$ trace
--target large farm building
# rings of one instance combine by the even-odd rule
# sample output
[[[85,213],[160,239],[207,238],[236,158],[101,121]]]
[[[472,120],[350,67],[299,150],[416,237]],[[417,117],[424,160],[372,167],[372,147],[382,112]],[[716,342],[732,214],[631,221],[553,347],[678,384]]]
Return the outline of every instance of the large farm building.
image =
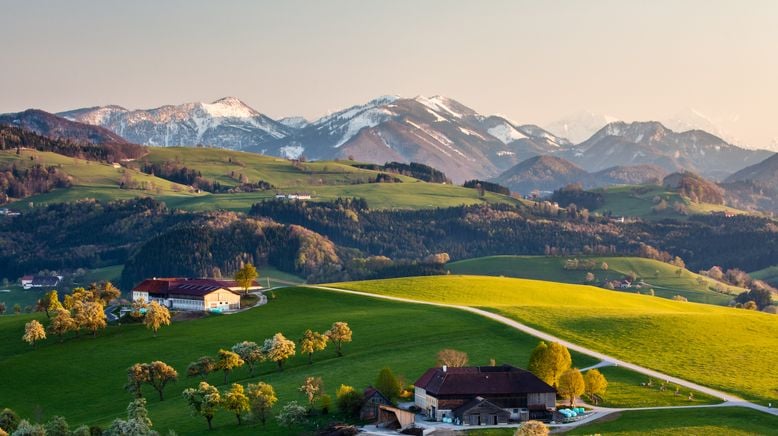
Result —
[[[155,301],[171,309],[195,311],[223,311],[236,310],[240,308],[240,293],[244,290],[235,281],[211,279],[165,278],[154,278],[145,280],[132,289],[133,302],[141,300],[149,303]],[[248,290],[260,289],[255,281]]]

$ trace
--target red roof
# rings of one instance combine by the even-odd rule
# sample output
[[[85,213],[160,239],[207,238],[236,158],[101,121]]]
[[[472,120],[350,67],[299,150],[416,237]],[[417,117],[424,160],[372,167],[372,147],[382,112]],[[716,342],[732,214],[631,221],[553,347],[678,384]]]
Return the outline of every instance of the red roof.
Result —
[[[556,392],[555,389],[528,371],[508,365],[494,366],[447,368],[444,372],[443,368],[431,368],[416,381],[414,385],[425,390],[433,396],[449,395],[454,396],[505,395],[520,393],[537,393]]]
[[[144,292],[151,294],[166,295],[171,294],[197,296],[203,296],[217,290],[222,289],[232,292],[229,288],[238,286],[234,281],[227,280],[205,279],[171,278],[156,278],[145,280],[133,288],[133,291]]]

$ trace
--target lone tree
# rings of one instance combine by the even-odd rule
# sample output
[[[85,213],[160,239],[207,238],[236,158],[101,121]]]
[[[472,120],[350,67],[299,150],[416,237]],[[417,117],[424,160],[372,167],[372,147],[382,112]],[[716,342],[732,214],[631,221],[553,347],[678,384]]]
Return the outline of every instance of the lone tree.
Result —
[[[29,343],[33,348],[36,342],[41,340],[46,339],[46,333],[44,328],[42,324],[36,320],[31,320],[25,324],[25,332],[22,338],[25,342]]]
[[[189,364],[187,368],[187,377],[194,377],[199,376],[203,379],[206,379],[207,376],[216,369],[216,363],[214,359],[210,356],[202,356],[196,361]]]
[[[342,347],[343,343],[347,343],[352,341],[352,331],[346,322],[335,322],[331,327],[325,334],[329,339],[336,344],[337,354],[339,357],[343,355],[342,351]]]
[[[224,403],[224,408],[235,414],[239,425],[242,425],[242,415],[249,411],[249,398],[245,395],[243,386],[239,384],[234,383],[229,391],[225,394]]]
[[[559,393],[564,397],[569,399],[571,408],[574,406],[576,398],[585,392],[585,384],[584,379],[581,373],[576,367],[572,369],[569,369],[564,372],[559,379],[558,386]]]
[[[375,388],[390,400],[394,401],[400,395],[402,388],[401,384],[390,369],[385,367],[386,368],[381,369],[379,373],[375,384]]]
[[[160,327],[163,326],[170,325],[171,321],[170,313],[167,307],[160,305],[157,301],[152,301],[148,306],[143,321],[147,328],[152,330],[155,338]]]
[[[558,343],[554,342],[547,345],[542,340],[531,354],[528,367],[529,371],[545,382],[556,387],[560,376],[571,367],[572,362],[570,354],[566,347]]]
[[[248,341],[244,341],[234,345],[231,350],[239,356],[244,362],[248,366],[250,374],[253,375],[256,364],[265,360],[265,357],[260,346],[254,342]]]
[[[585,392],[590,399],[597,405],[600,399],[605,393],[607,389],[608,383],[606,379],[598,369],[591,369],[586,372],[584,376],[585,388]]]
[[[308,363],[312,364],[312,354],[315,352],[322,351],[326,348],[328,340],[328,336],[308,329],[300,340],[300,352],[308,355]]]
[[[468,361],[468,357],[467,353],[460,351],[452,349],[443,349],[437,353],[437,360],[438,366],[459,367],[463,367],[467,365]]]
[[[148,369],[149,377],[147,382],[158,392],[160,401],[164,401],[163,392],[166,385],[171,382],[175,383],[178,378],[178,373],[173,367],[161,361],[155,361],[147,365]]]
[[[261,350],[267,359],[277,363],[279,371],[283,371],[283,365],[286,360],[296,354],[295,347],[296,347],[295,342],[286,338],[281,332],[274,334],[273,338],[266,339]]]
[[[220,349],[218,353],[218,358],[216,362],[216,369],[221,370],[224,374],[224,383],[226,384],[228,380],[228,376],[231,371],[236,368],[243,366],[245,362],[240,357],[238,354],[228,350]]]
[[[321,377],[316,377],[308,376],[298,390],[303,393],[306,397],[308,401],[309,410],[311,410],[316,400],[320,397],[323,392],[323,383]]]
[[[237,283],[244,291],[244,295],[248,293],[248,290],[251,286],[254,280],[258,278],[258,274],[256,268],[251,264],[246,264],[240,269],[235,273],[234,279]]]
[[[209,430],[212,429],[212,420],[215,413],[222,404],[222,399],[219,390],[206,382],[201,381],[197,389],[190,388],[183,391],[183,395],[187,402],[192,412],[193,416],[203,416],[207,421]]]
[[[262,382],[255,384],[248,384],[248,395],[250,408],[253,415],[259,419],[265,425],[268,413],[276,403],[278,399],[272,386],[269,384]]]
[[[514,436],[545,436],[549,435],[549,429],[545,424],[540,421],[534,420],[530,420],[523,423],[518,428],[514,434]]]
[[[143,398],[142,389],[142,384],[149,382],[149,366],[143,363],[136,363],[127,369],[127,382],[124,389],[131,393],[137,398]]]
[[[60,306],[54,313],[55,315],[48,326],[48,330],[59,337],[61,342],[64,340],[63,335],[68,332],[77,330],[78,326],[68,310]]]

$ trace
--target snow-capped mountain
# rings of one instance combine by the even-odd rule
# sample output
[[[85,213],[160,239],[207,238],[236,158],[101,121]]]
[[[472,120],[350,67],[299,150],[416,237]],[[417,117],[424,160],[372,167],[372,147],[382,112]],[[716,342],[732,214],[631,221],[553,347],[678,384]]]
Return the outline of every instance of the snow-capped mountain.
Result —
[[[128,144],[126,140],[110,130],[98,126],[72,121],[41,110],[32,109],[21,112],[0,115],[0,123],[19,127],[47,137],[82,142],[90,142],[96,144]]]
[[[278,120],[278,122],[288,127],[295,129],[300,129],[308,125],[309,121],[305,118],[300,116],[291,116],[289,117],[285,117]]]
[[[764,150],[747,150],[730,144],[716,136],[701,130],[674,132],[658,122],[616,122],[608,124],[586,141],[562,151],[560,155],[590,171],[598,171],[609,167],[646,164],[655,165],[669,172],[685,170],[695,172],[714,179],[720,179],[747,166],[762,161],[772,153]]]
[[[169,146],[189,146],[201,144],[241,150],[288,136],[295,129],[276,121],[256,111],[235,97],[227,97],[210,103],[189,103],[178,105],[169,105],[147,110],[129,110],[119,106],[109,106],[78,109],[60,113],[65,118],[84,123],[106,127],[129,141],[146,145]]]
[[[579,143],[588,139],[607,124],[619,121],[619,119],[609,115],[596,113],[588,111],[580,111],[562,118],[546,125],[546,130],[554,134],[568,139],[574,143]]]
[[[518,126],[502,117],[481,115],[472,109],[452,99],[440,96],[407,98],[385,96],[326,116],[307,125],[295,133],[266,146],[254,147],[255,151],[295,158],[302,155],[310,159],[328,159],[352,157],[357,160],[382,163],[389,161],[420,162],[442,170],[453,180],[459,182],[469,179],[493,177],[505,169],[526,158],[549,152],[568,142],[534,126]]]

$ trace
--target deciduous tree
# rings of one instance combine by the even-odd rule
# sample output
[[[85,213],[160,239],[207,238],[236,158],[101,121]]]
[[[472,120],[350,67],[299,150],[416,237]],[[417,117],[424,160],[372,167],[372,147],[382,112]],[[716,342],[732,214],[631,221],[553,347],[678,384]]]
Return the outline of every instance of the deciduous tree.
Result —
[[[153,425],[148,413],[146,406],[146,400],[143,398],[137,398],[130,403],[127,408],[127,419],[117,419],[103,432],[103,436],[158,436],[157,432],[152,430]],[[83,430],[83,426],[73,433],[76,436],[77,432]],[[85,434],[92,434],[87,426]]]
[[[443,349],[437,353],[437,360],[438,366],[457,367],[463,367],[467,365],[468,361],[468,357],[467,353],[460,351],[452,349]]]
[[[242,422],[242,415],[249,411],[249,398],[245,395],[243,386],[239,384],[234,383],[229,391],[225,394],[224,403],[224,408],[235,414],[239,426]]]
[[[237,283],[240,287],[244,289],[244,294],[247,294],[249,289],[254,281],[254,280],[258,278],[258,273],[255,267],[251,264],[246,264],[240,269],[236,272],[234,278]]]
[[[76,331],[78,328],[76,322],[71,315],[70,311],[61,306],[55,311],[55,315],[48,327],[49,332],[53,333],[59,337],[61,343],[63,340],[63,335],[71,331]]]
[[[274,334],[273,338],[266,339],[261,350],[267,359],[277,363],[279,371],[283,371],[283,363],[289,358],[295,355],[295,342],[287,339],[281,332]]]
[[[228,350],[220,349],[218,353],[218,357],[216,361],[216,369],[221,370],[224,374],[224,383],[226,384],[228,380],[228,375],[233,369],[238,368],[244,365],[244,361],[240,357],[238,354]]]
[[[315,352],[321,351],[325,349],[327,345],[328,339],[327,335],[316,332],[308,329],[300,340],[300,349],[301,353],[307,354],[309,363],[310,365],[312,362],[312,354]]]
[[[36,342],[41,340],[46,339],[46,333],[44,328],[42,324],[36,320],[31,320],[25,324],[25,332],[22,339],[29,344],[34,347]]]
[[[352,331],[346,322],[335,322],[331,327],[325,334],[329,339],[336,344],[337,355],[342,357],[342,345],[352,341]]]
[[[170,313],[167,307],[160,305],[157,301],[153,301],[148,305],[144,319],[144,323],[148,329],[151,329],[154,333],[155,338],[158,330],[161,326],[170,325],[171,321]]]
[[[607,389],[608,383],[606,379],[598,369],[591,369],[586,372],[584,376],[585,388],[585,392],[589,398],[593,401],[596,406],[599,402],[599,399],[604,395]]]
[[[323,392],[323,383],[321,377],[316,377],[308,376],[298,390],[304,394],[308,400],[309,410],[312,409],[315,402],[320,396]]]
[[[127,369],[127,382],[124,389],[136,396],[136,398],[143,398],[142,389],[142,385],[148,382],[150,377],[148,364],[143,363],[136,363]]]
[[[571,408],[574,406],[576,397],[584,393],[586,387],[583,376],[577,368],[573,368],[565,371],[560,377],[558,383],[558,388],[560,395],[569,399]]]
[[[238,354],[248,367],[251,375],[253,375],[254,370],[257,363],[264,361],[265,357],[260,346],[254,342],[248,341],[244,341],[234,345],[231,350],[235,353]]]
[[[375,385],[376,389],[389,399],[393,401],[398,398],[402,390],[402,386],[390,368],[386,368],[381,369],[378,375]]]
[[[263,425],[266,423],[267,413],[276,403],[278,399],[272,386],[269,384],[262,382],[255,384],[248,384],[248,394],[249,402],[252,413],[255,417],[259,418]]]
[[[178,373],[173,367],[161,361],[155,361],[147,365],[149,376],[147,381],[159,394],[160,401],[164,401],[163,393],[164,389],[167,384],[172,382],[175,383],[178,378]]]
[[[212,372],[216,369],[216,361],[210,356],[201,356],[197,361],[190,363],[187,369],[187,376],[192,377],[199,376],[204,379]]]
[[[336,390],[336,405],[339,411],[345,415],[351,417],[357,416],[362,405],[363,400],[363,396],[358,393],[352,386],[342,385]]]
[[[107,320],[102,304],[95,302],[88,302],[84,303],[79,301],[74,306],[75,316],[75,320],[79,328],[84,328],[91,331],[95,337],[98,329],[106,328]]]
[[[217,388],[203,381],[201,381],[196,389],[190,388],[183,391],[183,395],[187,402],[192,412],[193,416],[203,416],[207,421],[209,430],[212,429],[212,420],[215,413],[222,404],[221,394]]]
[[[295,401],[291,401],[285,405],[277,416],[277,419],[280,425],[290,428],[303,422],[307,413],[306,409]]]

